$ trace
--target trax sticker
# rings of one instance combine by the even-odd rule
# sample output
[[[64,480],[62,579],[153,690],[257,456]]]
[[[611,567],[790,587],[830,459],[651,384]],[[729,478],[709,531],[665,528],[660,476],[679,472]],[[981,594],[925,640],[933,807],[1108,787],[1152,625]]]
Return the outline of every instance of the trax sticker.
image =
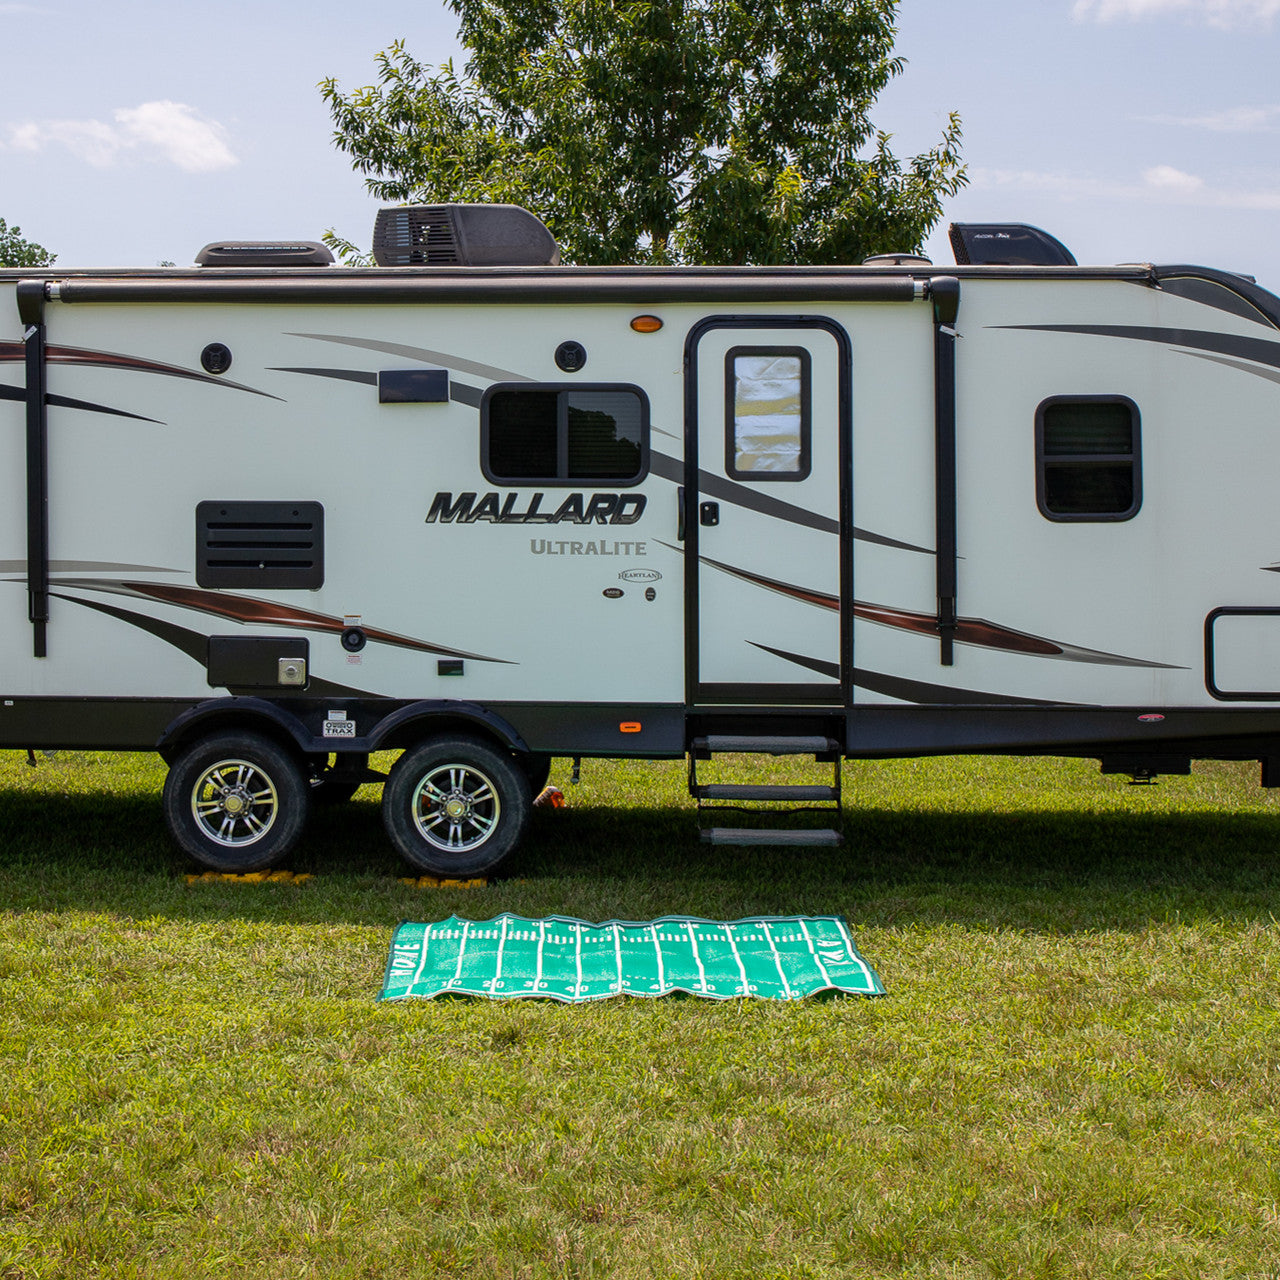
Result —
[[[326,738],[345,737],[355,738],[356,734],[356,725],[354,720],[349,719],[347,713],[343,711],[330,709],[328,713],[328,717],[323,721],[322,736]]]
[[[650,569],[627,569],[618,574],[619,579],[625,581],[633,583],[651,583],[662,579],[662,575],[659,571]]]
[[[462,492],[455,498],[451,491],[439,491],[433,499],[425,521],[469,524],[479,522],[506,524],[557,524],[561,523],[627,525],[637,522],[646,507],[647,497],[641,494],[596,493],[589,495],[580,492],[570,493],[553,509],[543,510],[544,493],[536,492],[531,495],[512,492],[503,495],[492,491],[481,496],[474,492]],[[515,508],[522,503],[527,504],[521,511]]]

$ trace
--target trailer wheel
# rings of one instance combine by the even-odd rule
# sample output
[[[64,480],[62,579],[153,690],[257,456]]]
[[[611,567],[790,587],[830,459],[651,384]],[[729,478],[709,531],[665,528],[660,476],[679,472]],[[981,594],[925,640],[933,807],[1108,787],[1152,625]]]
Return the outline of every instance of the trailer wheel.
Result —
[[[383,791],[382,813],[386,829],[399,854],[416,869],[442,877],[476,876],[490,872],[515,849],[527,829],[531,804],[529,776],[511,756],[477,739],[465,737],[433,738],[405,752],[393,767]]]
[[[298,761],[284,747],[254,733],[225,732],[197,741],[181,753],[170,768],[164,785],[163,808],[169,831],[180,848],[203,866],[226,872],[247,872],[265,869],[285,856],[295,845],[303,830],[309,809],[309,784]]]

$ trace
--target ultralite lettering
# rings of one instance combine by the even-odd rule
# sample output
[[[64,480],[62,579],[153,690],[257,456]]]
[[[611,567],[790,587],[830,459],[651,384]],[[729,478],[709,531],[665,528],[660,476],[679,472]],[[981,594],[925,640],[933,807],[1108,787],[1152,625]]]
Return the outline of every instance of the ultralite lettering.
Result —
[[[526,509],[517,511],[515,507],[524,495],[513,492],[502,495],[493,491],[480,496],[475,492],[462,492],[455,498],[451,492],[441,491],[435,495],[425,521],[450,523],[551,524],[560,523],[626,525],[635,523],[644,511],[647,499],[644,494],[596,493],[589,496],[582,493],[569,493],[556,509],[545,511],[541,509],[545,494],[538,491],[528,497]]]
[[[530,539],[530,550],[533,555],[561,555],[643,556],[647,554],[646,542],[608,542],[604,540],[582,542],[576,541],[552,541],[545,539]]]

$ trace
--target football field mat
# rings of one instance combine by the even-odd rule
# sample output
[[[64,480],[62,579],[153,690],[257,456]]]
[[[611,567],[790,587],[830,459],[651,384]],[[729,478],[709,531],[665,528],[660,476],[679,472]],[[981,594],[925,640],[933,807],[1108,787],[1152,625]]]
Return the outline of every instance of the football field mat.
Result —
[[[649,922],[609,921],[599,924],[558,915],[534,920],[505,914],[483,922],[453,917],[434,923],[404,922],[395,930],[380,1000],[462,994],[495,998],[546,998],[573,1003],[627,995],[657,997],[677,992],[716,1000],[746,997],[792,1000],[827,991],[866,995],[885,994],[878,976],[858,952],[843,917],[754,917],[728,922],[672,915]]]

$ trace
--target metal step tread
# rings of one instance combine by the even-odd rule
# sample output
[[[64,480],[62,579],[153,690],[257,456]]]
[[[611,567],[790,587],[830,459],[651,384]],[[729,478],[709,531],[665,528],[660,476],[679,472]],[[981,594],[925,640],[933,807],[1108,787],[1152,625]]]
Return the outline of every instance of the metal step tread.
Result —
[[[725,845],[837,846],[843,843],[843,837],[838,831],[826,829],[810,829],[778,830],[743,828],[708,828],[701,831],[701,840],[706,843]]]
[[[742,735],[708,735],[694,740],[692,749],[720,753],[748,753],[782,755],[800,755],[823,754],[839,751],[840,745],[837,741],[823,736],[764,736]]]
[[[839,792],[835,787],[826,785],[797,785],[708,784],[695,786],[692,793],[697,799],[726,800],[829,801],[836,801],[839,797]]]

